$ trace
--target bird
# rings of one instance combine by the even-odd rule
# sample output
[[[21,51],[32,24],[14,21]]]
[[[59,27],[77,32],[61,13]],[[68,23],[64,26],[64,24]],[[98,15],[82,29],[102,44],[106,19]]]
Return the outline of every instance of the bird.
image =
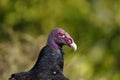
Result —
[[[73,39],[64,29],[60,28],[56,28],[52,30],[49,35],[48,38],[46,45],[40,50],[38,58],[34,66],[29,70],[25,72],[20,72],[11,74],[10,78],[7,80],[69,80],[68,78],[64,76],[63,72],[64,64],[64,53],[62,49],[64,45],[66,45],[73,49],[75,50],[73,51],[77,50],[77,46]]]

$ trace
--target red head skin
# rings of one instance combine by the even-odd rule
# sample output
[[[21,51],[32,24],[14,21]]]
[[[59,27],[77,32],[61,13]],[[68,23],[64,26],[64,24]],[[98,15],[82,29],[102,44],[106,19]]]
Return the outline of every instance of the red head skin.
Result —
[[[57,29],[52,30],[48,38],[48,43],[46,44],[52,48],[52,49],[57,50],[61,48],[63,47],[61,46],[67,45],[75,50],[77,49],[77,47],[75,43],[74,42],[74,41],[70,35],[64,30],[60,28],[55,28]]]

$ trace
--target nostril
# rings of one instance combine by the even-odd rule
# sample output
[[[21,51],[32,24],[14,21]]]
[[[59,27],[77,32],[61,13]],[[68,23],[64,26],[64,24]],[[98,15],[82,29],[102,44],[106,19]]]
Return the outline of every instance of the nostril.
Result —
[[[70,38],[66,40],[68,44],[71,44],[72,42],[72,40]]]

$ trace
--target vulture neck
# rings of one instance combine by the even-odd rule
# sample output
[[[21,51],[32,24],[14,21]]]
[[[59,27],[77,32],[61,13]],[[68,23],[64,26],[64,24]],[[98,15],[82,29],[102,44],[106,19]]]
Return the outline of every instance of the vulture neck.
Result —
[[[54,41],[54,37],[50,37],[49,39],[48,37],[48,41],[47,45],[54,50],[62,49],[62,47],[63,45],[58,44]]]

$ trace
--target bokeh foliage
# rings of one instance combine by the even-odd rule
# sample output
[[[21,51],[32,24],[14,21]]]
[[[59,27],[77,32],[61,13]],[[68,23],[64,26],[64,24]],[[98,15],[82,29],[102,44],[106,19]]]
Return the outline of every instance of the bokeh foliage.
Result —
[[[69,48],[68,47],[64,47],[65,57],[65,63],[64,74],[72,80],[120,80],[120,0],[0,0],[0,80],[7,80],[11,73],[13,73],[21,71],[26,71],[30,69],[34,64],[37,58],[39,51],[46,43],[47,37],[50,31],[55,28],[59,27],[63,28],[71,34],[78,46],[78,50],[75,52]]]

